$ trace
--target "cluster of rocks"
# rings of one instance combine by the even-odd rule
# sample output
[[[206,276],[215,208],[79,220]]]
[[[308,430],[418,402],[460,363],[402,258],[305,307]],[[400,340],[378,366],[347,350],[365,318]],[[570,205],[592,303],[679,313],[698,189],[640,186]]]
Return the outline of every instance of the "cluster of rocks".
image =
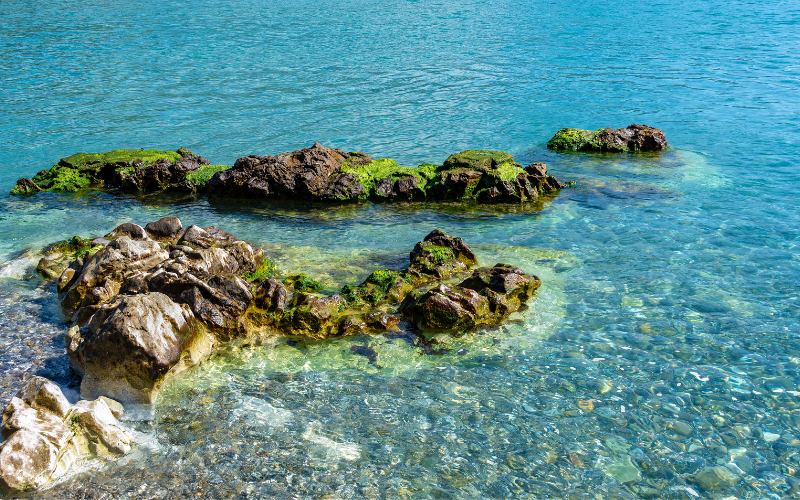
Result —
[[[594,131],[571,128],[564,128],[558,131],[547,144],[548,148],[558,150],[593,152],[649,152],[666,150],[667,144],[665,134],[659,129],[643,125],[632,124],[626,128],[615,129],[607,128]]]
[[[390,199],[420,200],[425,199],[450,200],[476,200],[480,202],[516,202],[536,200],[540,195],[556,191],[563,186],[558,180],[548,175],[546,165],[537,163],[524,167],[514,161],[512,156],[503,152],[474,150],[453,154],[440,166],[427,164],[414,168],[401,167],[391,159],[374,159],[369,155],[324,147],[318,143],[309,148],[273,156],[249,156],[239,159],[232,168],[218,173],[208,183],[208,193],[217,196],[263,199],[342,201],[361,199],[383,200]]]
[[[184,227],[176,217],[167,217],[143,227],[127,222],[102,238],[74,240],[50,247],[53,252],[38,264],[45,276],[57,276],[57,287],[63,312],[76,323],[67,334],[67,350],[72,367],[82,376],[81,393],[87,399],[105,395],[123,402],[153,403],[165,378],[199,362],[217,346],[233,341],[252,342],[269,333],[303,335],[319,339],[365,332],[377,332],[400,328],[459,332],[482,325],[498,325],[529,300],[541,281],[512,266],[499,264],[492,268],[475,269],[477,258],[465,242],[436,229],[416,245],[410,254],[410,266],[401,270],[377,269],[359,286],[345,286],[336,294],[319,294],[320,284],[303,275],[281,276],[263,252],[217,228]]]
[[[562,187],[561,182],[548,174],[546,164],[534,163],[525,167],[515,162],[512,156],[504,152],[472,150],[451,155],[442,165],[423,164],[415,168],[403,167],[390,159],[374,159],[369,155],[324,147],[316,142],[312,147],[273,156],[252,155],[238,159],[232,167],[209,165],[208,161],[182,148],[176,152],[158,151],[117,150],[99,154],[78,154],[63,159],[49,170],[43,170],[32,178],[20,178],[12,194],[32,194],[42,190],[75,191],[88,188],[147,193],[166,191],[200,192],[219,197],[250,199],[272,199],[339,202],[358,200],[475,200],[482,203],[510,203],[536,200],[541,195],[555,192]]]
[[[34,376],[28,380],[4,410],[0,430],[3,440],[0,450],[0,486],[15,491],[38,489],[63,476],[76,461],[95,456],[114,456],[128,453],[131,447],[132,438],[117,420],[123,410],[122,404],[104,397],[92,401],[82,400],[72,406],[59,387],[45,378]]]

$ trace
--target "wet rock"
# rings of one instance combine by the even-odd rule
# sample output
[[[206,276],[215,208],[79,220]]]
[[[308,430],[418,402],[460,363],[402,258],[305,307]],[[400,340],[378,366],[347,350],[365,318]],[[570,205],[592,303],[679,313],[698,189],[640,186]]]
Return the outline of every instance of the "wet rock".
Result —
[[[473,290],[459,288],[451,289],[444,285],[438,285],[422,295],[409,294],[400,307],[401,314],[422,329],[453,330],[468,330],[484,322],[483,320],[489,316],[489,307],[488,300]]]
[[[110,455],[126,454],[130,449],[131,437],[118,423],[105,401],[81,401],[70,407],[59,387],[43,377],[31,377],[3,411],[2,437],[4,441],[0,449],[0,485],[13,491],[20,491],[40,489],[64,474],[77,460],[99,454]]]
[[[482,268],[474,271],[472,275],[460,283],[458,287],[471,289],[487,297],[491,311],[501,317],[505,317],[518,310],[530,299],[541,284],[539,277],[528,275],[518,268],[505,264],[500,263],[491,268]]]
[[[182,225],[180,221],[177,217],[165,217],[157,221],[148,223],[145,227],[145,229],[151,238],[158,240],[176,238],[180,233],[182,229]]]
[[[287,289],[279,279],[270,278],[261,283],[255,291],[255,302],[257,306],[271,313],[283,313],[285,309],[288,295]]]
[[[659,151],[666,149],[667,142],[663,131],[644,125],[633,124],[623,129],[616,129],[606,128],[594,132],[587,130],[568,128],[561,129],[548,143],[547,147],[551,149],[560,150],[601,152],[636,152]]]
[[[181,353],[192,340],[192,322],[194,317],[191,312],[182,308],[162,293],[155,292],[144,295],[121,296],[114,302],[98,309],[76,338],[72,339],[67,349],[72,367],[82,375],[81,392],[84,397],[93,398],[103,395],[124,402],[137,402],[152,403],[166,374],[178,360]]]
[[[26,195],[32,195],[42,190],[32,179],[28,178],[20,178],[17,182],[15,187],[12,189],[11,194]]]
[[[518,311],[532,297],[533,293],[540,285],[539,278],[527,275],[517,268],[503,264],[499,264],[494,267],[476,270],[473,275],[452,289],[440,284],[423,294],[410,293],[400,306],[400,313],[422,329],[436,329],[451,330],[470,329],[480,325],[494,325],[499,324],[512,313]]]
[[[734,487],[738,481],[738,477],[725,467],[719,466],[713,467],[705,468],[694,476],[693,481],[697,483],[700,487],[707,491],[727,490]]]
[[[428,234],[422,241],[417,243],[410,254],[410,266],[405,273],[416,278],[418,282],[428,280],[432,277],[442,279],[457,273],[466,271],[477,263],[477,259],[467,244],[460,238],[453,237],[443,231],[437,229]]]
[[[250,156],[238,159],[232,168],[214,175],[209,184],[209,193],[213,195],[252,198],[276,198],[306,200],[323,198],[330,195],[328,188],[333,176],[339,173],[340,167],[349,155],[341,150],[324,147],[316,142],[312,147],[289,153],[283,153],[276,156]],[[339,176],[335,180],[343,185],[347,183]],[[351,184],[356,179],[348,179]],[[355,191],[352,187],[346,191]]]

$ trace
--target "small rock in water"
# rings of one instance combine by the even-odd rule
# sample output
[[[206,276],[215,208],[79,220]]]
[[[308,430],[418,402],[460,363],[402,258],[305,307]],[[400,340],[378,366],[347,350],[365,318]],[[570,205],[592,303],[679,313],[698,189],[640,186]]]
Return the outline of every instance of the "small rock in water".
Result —
[[[706,491],[712,491],[732,488],[738,481],[738,477],[727,468],[720,466],[706,468],[694,476],[694,481]]]
[[[616,458],[614,462],[608,466],[607,471],[614,479],[621,483],[626,483],[639,480],[640,476],[640,471],[632,462],[628,455],[624,455]]]

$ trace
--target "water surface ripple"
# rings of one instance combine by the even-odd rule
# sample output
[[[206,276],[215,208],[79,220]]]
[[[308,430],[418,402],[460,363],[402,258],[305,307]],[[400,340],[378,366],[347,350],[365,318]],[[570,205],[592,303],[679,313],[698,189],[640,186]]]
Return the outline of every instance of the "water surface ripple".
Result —
[[[217,163],[232,164],[238,156],[289,151],[317,143],[394,158],[404,165],[443,161],[451,152],[477,147],[511,151],[520,162],[545,161],[553,174],[578,185],[541,204],[490,209],[444,204],[356,204],[338,207],[197,199],[43,193],[30,198],[0,196],[0,405],[6,405],[26,376],[37,372],[73,388],[77,381],[63,353],[62,336],[68,325],[60,315],[52,286],[40,284],[34,272],[38,248],[62,238],[103,234],[124,221],[142,223],[175,214],[186,224],[216,225],[265,248],[286,271],[311,270],[331,289],[362,280],[374,267],[402,266],[412,245],[436,226],[473,244],[483,264],[512,262],[542,278],[543,285],[524,317],[502,328],[439,339],[448,351],[435,356],[392,336],[358,337],[322,342],[277,338],[266,345],[227,351],[169,383],[154,408],[130,407],[125,418],[141,440],[131,455],[96,472],[80,473],[33,498],[426,498],[723,499],[800,498],[800,369],[797,285],[800,278],[798,158],[800,154],[800,9],[796,2],[683,1],[611,5],[593,0],[539,2],[452,0],[214,2],[42,2],[0,3],[0,192],[69,154],[121,148],[189,148]],[[562,125],[594,129],[644,123],[664,129],[672,147],[662,155],[622,156],[550,153],[543,145]],[[724,467],[733,478],[727,487],[702,480],[712,467]],[[349,349],[364,344],[377,352],[375,364]]]

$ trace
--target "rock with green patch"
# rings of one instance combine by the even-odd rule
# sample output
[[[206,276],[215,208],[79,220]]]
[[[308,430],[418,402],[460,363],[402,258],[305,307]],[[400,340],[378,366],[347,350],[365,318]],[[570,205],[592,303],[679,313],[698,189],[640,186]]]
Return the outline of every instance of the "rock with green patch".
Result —
[[[477,258],[469,247],[461,238],[453,237],[443,231],[437,229],[428,234],[422,241],[417,243],[410,254],[410,266],[405,272],[415,283],[422,283],[437,279],[441,280],[457,273],[465,272],[477,263]]]
[[[12,190],[12,194],[32,194],[39,191],[50,191],[73,192],[89,188],[108,189],[120,189],[153,192],[185,184],[187,175],[194,172],[207,171],[200,178],[210,177],[213,173],[208,173],[208,169],[202,166],[208,164],[207,160],[182,148],[177,151],[119,149],[103,153],[79,153],[62,159],[50,169],[40,171],[31,179],[22,178],[17,182],[17,186]]]
[[[594,152],[641,152],[662,151],[668,146],[665,135],[662,130],[642,125],[632,124],[626,128],[616,129],[607,128],[593,131],[571,128],[564,128],[558,131],[547,143],[548,148],[556,150]]]
[[[446,330],[454,332],[472,329],[481,325],[497,325],[502,323],[509,315],[522,309],[540,285],[540,280],[535,276],[527,275],[519,269],[503,264],[498,264],[492,268],[482,268],[474,271],[472,275],[453,288],[439,285],[424,293],[410,293],[400,306],[400,313],[422,330]]]

